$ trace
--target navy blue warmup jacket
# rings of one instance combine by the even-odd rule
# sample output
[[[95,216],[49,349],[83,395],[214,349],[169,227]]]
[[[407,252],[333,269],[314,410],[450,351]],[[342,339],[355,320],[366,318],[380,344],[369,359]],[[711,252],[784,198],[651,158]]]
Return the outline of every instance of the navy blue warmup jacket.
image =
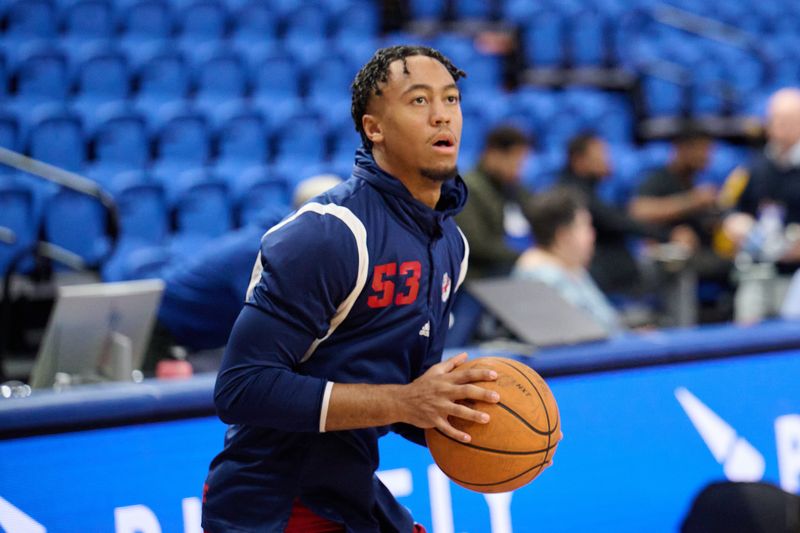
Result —
[[[404,384],[413,380],[441,359],[454,294],[467,273],[468,244],[452,218],[465,204],[468,192],[460,177],[444,184],[436,210],[414,199],[400,181],[380,170],[368,150],[358,150],[352,178],[304,206],[264,234],[244,307],[234,326],[215,387],[215,401],[220,418],[229,425],[223,451],[212,461],[204,493],[203,527],[210,532],[283,532],[296,497],[319,515],[345,524],[348,532],[412,532],[413,519],[374,475],[379,463],[377,439],[391,430],[424,445],[423,431],[406,425],[347,431],[323,432],[332,383]]]

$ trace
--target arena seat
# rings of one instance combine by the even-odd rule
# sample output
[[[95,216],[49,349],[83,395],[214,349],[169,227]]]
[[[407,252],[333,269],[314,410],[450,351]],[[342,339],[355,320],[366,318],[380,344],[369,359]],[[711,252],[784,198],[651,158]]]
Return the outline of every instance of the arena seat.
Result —
[[[227,20],[228,15],[224,5],[215,0],[195,0],[179,10],[176,15],[176,19],[180,40],[188,46],[192,47],[200,43],[219,40],[226,34],[228,21]]]
[[[249,83],[246,66],[241,57],[234,50],[227,48],[219,48],[206,57],[195,69],[195,102],[202,107],[210,109],[227,100],[242,98],[247,94]]]
[[[162,184],[157,181],[145,172],[126,172],[115,176],[112,188],[112,192],[119,211],[120,225],[120,243],[134,243],[138,245],[153,245],[165,243],[169,229],[169,225],[166,192]]]
[[[62,247],[78,255],[90,266],[98,266],[107,255],[110,250],[110,241],[106,232],[106,213],[101,204],[94,198],[66,189],[61,189],[47,199],[43,215],[44,234],[45,240]]]
[[[258,221],[261,213],[264,209],[274,207],[288,210],[291,203],[289,185],[287,181],[264,166],[254,166],[245,170],[235,184],[233,191],[233,198],[237,213],[239,224],[243,226]]]
[[[190,105],[180,103],[164,108],[155,119],[160,122],[156,125],[157,135],[157,156],[160,162],[167,161],[194,166],[202,166],[208,161],[210,154],[210,138],[208,120],[204,114]]]
[[[59,49],[45,44],[46,45],[36,45],[25,53],[19,60],[15,74],[17,85],[13,105],[18,109],[30,112],[32,107],[43,102],[63,102],[67,96],[69,85],[69,75],[67,57]]]
[[[62,24],[64,37],[70,41],[82,43],[93,41],[107,40],[114,34],[115,26],[115,14],[113,4],[106,0],[77,0],[65,5],[62,14]]]
[[[64,106],[56,104],[43,106],[34,114],[28,137],[28,151],[33,158],[55,165],[68,170],[77,171],[82,169],[86,160],[86,152],[83,128],[81,121],[78,115]]]
[[[53,38],[56,34],[57,28],[57,17],[56,8],[53,2],[49,0],[17,0],[8,5],[6,12],[6,22],[7,28],[5,34],[7,40],[14,41],[18,44],[26,40],[47,39]]]
[[[190,170],[180,174],[177,178],[175,192],[172,198],[171,205],[175,213],[176,231],[176,237],[204,240],[219,236],[232,229],[233,224],[228,187],[224,180],[204,170]]]
[[[148,124],[145,115],[137,111],[128,104],[120,104],[106,109],[99,117],[99,123],[93,133],[95,163],[109,167],[136,169],[144,168],[148,164],[150,156]]]
[[[123,53],[111,46],[100,45],[89,52],[76,68],[74,85],[76,89],[77,95],[72,104],[82,110],[94,111],[99,105],[112,102],[120,102],[126,100],[130,91],[130,76],[127,59]]]
[[[156,53],[144,62],[138,74],[138,90],[135,103],[147,113],[155,115],[160,107],[167,103],[181,101],[188,93],[190,79],[188,66],[184,55],[175,50],[165,49]]]
[[[38,230],[38,225],[34,207],[34,195],[30,188],[16,180],[11,176],[3,176],[0,180],[0,228],[13,232],[13,243],[0,242],[0,275],[4,274],[10,266],[10,262],[19,254],[33,243]],[[20,271],[30,266],[30,260],[17,265]]]
[[[218,153],[216,163],[218,167],[232,167],[240,169],[247,166],[267,163],[269,152],[268,124],[262,113],[251,107],[240,105],[229,112],[216,130]]]

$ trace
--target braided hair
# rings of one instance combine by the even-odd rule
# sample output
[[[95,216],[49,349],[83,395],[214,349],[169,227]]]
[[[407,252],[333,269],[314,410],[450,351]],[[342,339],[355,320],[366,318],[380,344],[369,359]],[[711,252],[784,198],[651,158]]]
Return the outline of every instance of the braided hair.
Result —
[[[426,46],[416,45],[397,45],[377,50],[373,56],[361,69],[356,76],[351,86],[352,94],[351,114],[354,122],[356,131],[360,134],[363,144],[368,148],[372,148],[372,143],[365,134],[362,123],[362,118],[366,113],[370,98],[382,95],[380,85],[388,82],[390,64],[397,60],[403,60],[403,73],[408,74],[406,58],[412,56],[426,56],[437,60],[446,68],[455,81],[466,76],[465,72],[455,66],[450,60],[437,50]]]

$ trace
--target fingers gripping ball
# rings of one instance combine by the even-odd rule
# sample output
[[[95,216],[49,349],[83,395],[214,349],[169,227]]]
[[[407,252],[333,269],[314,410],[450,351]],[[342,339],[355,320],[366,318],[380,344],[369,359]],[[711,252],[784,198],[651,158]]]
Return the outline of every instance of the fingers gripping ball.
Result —
[[[436,428],[426,429],[426,440],[432,456],[442,471],[456,483],[466,488],[484,493],[504,492],[514,490],[530,482],[552,463],[552,458],[562,436],[558,407],[550,389],[541,377],[527,365],[507,358],[487,357],[466,362],[460,368],[492,369],[499,376],[495,382],[482,382],[477,385],[496,391],[501,395],[499,404],[465,401],[466,405],[490,414],[489,424],[481,424],[454,417],[449,418],[454,427],[471,435],[472,439],[467,443],[450,438]]]

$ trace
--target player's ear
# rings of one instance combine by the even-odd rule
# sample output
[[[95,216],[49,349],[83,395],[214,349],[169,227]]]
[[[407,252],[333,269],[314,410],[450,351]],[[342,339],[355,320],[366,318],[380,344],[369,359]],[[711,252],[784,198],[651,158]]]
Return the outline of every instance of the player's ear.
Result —
[[[373,144],[383,142],[383,134],[381,126],[377,116],[369,114],[364,114],[362,117],[362,126],[366,136]]]

